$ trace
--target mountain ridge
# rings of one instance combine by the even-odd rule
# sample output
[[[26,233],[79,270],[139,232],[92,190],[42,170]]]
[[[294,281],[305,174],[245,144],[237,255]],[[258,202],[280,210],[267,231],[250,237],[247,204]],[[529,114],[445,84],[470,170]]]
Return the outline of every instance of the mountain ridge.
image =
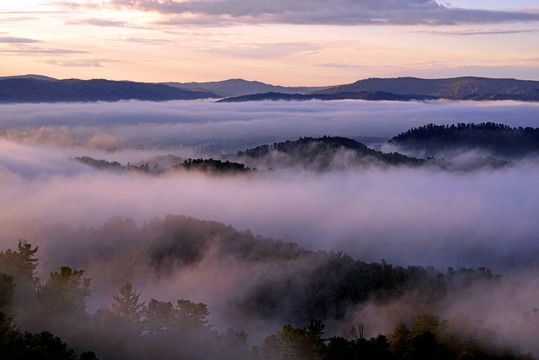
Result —
[[[75,79],[55,80],[44,80],[26,77],[14,77],[0,80],[0,103],[28,103],[51,102],[86,102],[132,100],[162,101],[171,100],[189,100],[211,98],[217,98],[215,94],[211,93],[190,91],[171,87],[165,85],[125,81],[114,81],[102,79],[83,80]]]
[[[163,84],[187,90],[196,90],[210,92],[214,93],[223,97],[227,97],[249,95],[270,92],[276,92],[288,94],[304,94],[328,88],[326,87],[290,86],[285,86],[273,85],[257,81],[250,81],[239,78],[234,78],[221,81],[203,82],[190,82],[186,83],[172,82],[163,83]]]
[[[360,80],[350,84],[331,87],[324,90],[314,92],[313,94],[334,94],[346,92],[371,91],[381,91],[391,93],[398,95],[407,95],[414,94],[434,96],[442,98],[458,100],[477,99],[484,99],[488,96],[493,97],[504,95],[522,96],[531,91],[535,97],[535,101],[539,101],[539,81],[529,80],[520,80],[512,78],[492,78],[467,76],[463,77],[432,79],[426,79],[414,77],[386,78],[372,78]]]
[[[539,81],[509,78],[461,77],[437,79],[426,79],[414,77],[386,78],[372,78],[360,80],[353,83],[328,87],[288,87],[271,85],[256,81],[249,81],[242,79],[230,79],[221,81],[181,83],[174,82],[162,83],[151,83],[128,81],[117,81],[102,79],[81,80],[77,79],[56,79],[42,75],[29,74],[23,75],[0,77],[0,103],[43,102],[72,102],[115,101],[132,99],[151,101],[184,100],[219,98],[224,102],[256,101],[267,100],[289,100],[293,101],[312,100],[341,100],[345,99],[402,101],[417,100],[494,100],[539,101]]]

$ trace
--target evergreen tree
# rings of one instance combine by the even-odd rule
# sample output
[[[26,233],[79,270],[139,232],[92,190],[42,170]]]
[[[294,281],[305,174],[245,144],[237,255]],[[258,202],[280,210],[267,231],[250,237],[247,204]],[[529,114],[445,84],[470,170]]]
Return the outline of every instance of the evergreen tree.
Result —
[[[115,301],[112,305],[113,311],[116,314],[120,316],[129,322],[133,323],[137,323],[139,321],[144,303],[139,302],[140,293],[136,293],[133,289],[131,282],[127,282],[120,286],[119,293],[112,296]]]

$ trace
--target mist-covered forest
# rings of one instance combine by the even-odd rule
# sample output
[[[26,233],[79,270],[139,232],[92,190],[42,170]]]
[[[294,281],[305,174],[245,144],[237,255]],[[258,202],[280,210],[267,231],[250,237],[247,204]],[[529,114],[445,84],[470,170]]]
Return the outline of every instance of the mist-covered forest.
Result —
[[[282,359],[350,359],[358,357],[372,359],[444,358],[525,359],[532,357],[520,353],[498,332],[461,313],[447,319],[434,315],[449,293],[462,292],[477,286],[494,286],[503,280],[484,268],[449,269],[444,273],[431,267],[411,266],[395,267],[384,262],[367,264],[341,253],[310,252],[290,243],[255,237],[249,233],[240,233],[222,224],[181,217],[170,216],[149,226],[157,232],[150,243],[143,241],[122,255],[109,252],[106,257],[99,257],[89,248],[80,263],[97,262],[110,269],[121,269],[127,266],[144,267],[146,276],[129,271],[115,276],[138,282],[158,281],[184,269],[200,266],[208,252],[216,250],[218,259],[230,257],[236,266],[250,267],[252,276],[256,277],[242,294],[235,293],[228,295],[228,310],[248,322],[284,322],[282,328],[266,336],[260,345],[249,345],[247,332],[229,327],[220,332],[206,319],[210,313],[207,304],[186,299],[159,300],[146,293],[144,302],[129,280],[121,284],[109,301],[93,312],[88,311],[86,299],[92,295],[91,279],[81,270],[63,266],[42,281],[37,276],[38,248],[20,239],[16,248],[0,252],[0,353],[3,359],[37,358],[66,359],[94,359],[97,353],[103,359],[127,358]],[[391,332],[365,338],[365,328],[368,324],[348,318],[355,308],[369,301],[381,306],[400,301],[410,292],[420,294],[415,301],[402,306],[405,311],[396,319]],[[519,329],[522,333],[533,332],[539,317],[535,310],[519,319]],[[326,322],[339,329],[346,323],[350,325],[344,336],[335,335],[337,330],[329,328],[331,336],[325,336]],[[287,270],[268,273],[267,269],[278,264]]]
[[[539,179],[536,104],[511,102],[493,103],[440,102],[374,103],[360,101],[281,103],[228,103],[181,102],[149,103],[139,101],[110,104],[35,104],[1,105],[0,144],[0,344],[0,358],[103,359],[484,359],[527,359],[539,356],[535,333],[539,322],[539,224],[539,194],[534,190]]]

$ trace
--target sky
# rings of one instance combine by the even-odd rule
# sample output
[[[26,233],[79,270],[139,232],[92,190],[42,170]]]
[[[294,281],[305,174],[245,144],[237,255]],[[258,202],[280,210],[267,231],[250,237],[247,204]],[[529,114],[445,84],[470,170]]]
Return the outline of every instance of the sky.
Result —
[[[208,81],[241,78],[279,85],[331,85],[349,83],[368,77],[414,76],[432,78],[474,75],[539,80],[539,2],[535,0],[320,0],[142,0],[20,0],[0,2],[0,76],[38,74],[61,78],[101,78],[153,82],[173,81],[177,82]]]

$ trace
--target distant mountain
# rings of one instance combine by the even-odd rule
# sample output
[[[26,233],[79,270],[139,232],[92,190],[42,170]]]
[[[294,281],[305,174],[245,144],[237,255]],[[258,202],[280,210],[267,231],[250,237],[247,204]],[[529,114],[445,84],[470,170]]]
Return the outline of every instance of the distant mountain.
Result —
[[[539,81],[469,77],[441,79],[423,79],[410,77],[382,79],[376,78],[361,80],[352,84],[329,87],[287,87],[271,85],[256,81],[248,81],[241,79],[233,79],[215,82],[201,82],[181,83],[173,82],[157,84],[126,81],[113,81],[101,79],[87,80],[70,79],[60,80],[45,76],[29,74],[16,76],[0,77],[0,102],[36,102],[113,101],[133,99],[155,101],[200,99],[205,98],[225,98],[220,101],[227,102],[260,101],[265,100],[288,100],[292,101],[313,100],[336,100],[349,99],[401,101],[442,99],[457,100],[502,100],[539,101]]]
[[[33,74],[25,74],[27,75],[8,76],[4,77],[0,77],[0,80],[13,79],[32,79],[36,80],[53,81],[58,81],[58,79],[46,76]]]
[[[230,79],[228,80],[213,82],[193,82],[187,83],[169,82],[164,84],[182,89],[196,91],[210,92],[222,97],[228,97],[248,95],[261,93],[276,92],[286,94],[304,94],[325,89],[327,87],[288,87],[271,85],[256,81],[248,81],[241,79]]]
[[[88,80],[69,79],[53,81],[52,77],[48,80],[36,79],[34,75],[0,79],[0,102],[9,103],[34,102],[77,102],[108,101],[131,100],[129,99],[156,101],[177,100],[188,100],[204,98],[216,98],[215,94],[208,92],[199,92],[180,89],[160,84],[154,84],[124,81],[113,81],[100,79]]]
[[[501,124],[489,123],[478,124],[437,125],[431,124],[409,130],[392,138],[389,143],[395,145],[400,150],[426,156],[438,156],[452,152],[458,152],[474,150],[479,150],[501,158],[511,159],[533,155],[539,156],[539,128],[514,128]]]
[[[236,154],[235,158],[251,166],[263,166],[274,169],[278,168],[297,167],[311,170],[322,171],[360,166],[377,165],[399,165],[418,166],[424,164],[425,160],[410,157],[396,153],[384,153],[369,148],[365,145],[349,138],[324,136],[320,138],[305,137],[294,141],[289,141],[260,146]]]
[[[341,100],[350,99],[376,101],[384,100],[397,101],[424,100],[429,100],[438,99],[438,97],[427,95],[397,95],[392,93],[377,91],[362,91],[358,92],[349,92],[321,94],[289,94],[273,92],[224,98],[217,102],[236,102],[259,101],[296,101],[319,100]]]
[[[362,92],[386,92],[397,95],[412,96],[420,95],[455,100],[508,100],[539,101],[539,81],[533,81],[510,79],[482,78],[478,77],[464,77],[441,79],[423,79],[411,77],[403,77],[401,78],[372,78],[358,81],[352,84],[337,86],[314,92],[312,94],[336,94]]]

